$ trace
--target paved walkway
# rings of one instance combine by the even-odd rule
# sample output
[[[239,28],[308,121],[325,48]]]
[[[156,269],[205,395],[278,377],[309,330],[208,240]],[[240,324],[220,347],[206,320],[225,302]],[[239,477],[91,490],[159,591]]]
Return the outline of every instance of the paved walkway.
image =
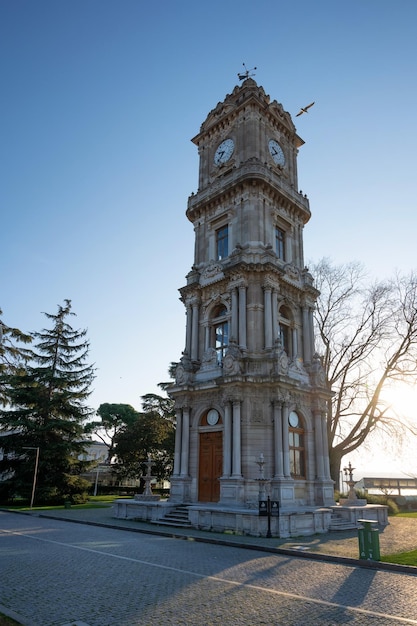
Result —
[[[186,541],[168,539],[166,528],[112,519],[110,508],[79,512],[75,509],[52,511],[44,516],[0,512],[2,545],[0,611],[15,615],[23,626],[195,626],[199,624],[246,626],[260,625],[313,626],[344,624],[351,626],[378,626],[417,625],[416,567],[406,573],[361,566],[357,559],[350,559],[347,564],[341,557],[331,557],[335,562],[324,562],[322,555],[307,559],[274,553],[280,540],[230,537],[236,549],[223,547],[221,534],[188,532]],[[261,545],[255,550],[249,550],[258,540]],[[202,543],[210,539],[216,543]]]
[[[237,545],[241,547],[263,549],[270,551],[294,551],[299,555],[303,554],[310,557],[352,559],[358,560],[358,544],[357,531],[341,531],[296,538],[274,538],[256,537],[201,531],[194,529],[175,528],[131,520],[118,519],[114,517],[112,506],[89,509],[61,509],[49,511],[36,511],[30,514],[80,523],[109,526],[126,530],[147,533],[189,538],[210,543],[221,543],[225,545]],[[380,549],[381,555],[385,555],[417,549],[417,519],[389,517],[389,525],[380,534]],[[372,562],[371,566],[390,567],[389,564],[378,564]],[[364,560],[359,562],[364,565]]]

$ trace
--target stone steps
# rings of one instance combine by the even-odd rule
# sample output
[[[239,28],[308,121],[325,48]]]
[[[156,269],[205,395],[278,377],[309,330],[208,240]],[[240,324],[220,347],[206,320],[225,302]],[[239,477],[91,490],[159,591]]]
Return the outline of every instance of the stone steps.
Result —
[[[357,529],[357,525],[355,523],[345,519],[338,514],[332,514],[329,529],[332,532],[336,531],[355,530]]]
[[[188,509],[187,505],[179,505],[166,514],[159,520],[155,520],[153,523],[160,525],[164,525],[169,526],[186,528],[191,527],[191,523],[188,517]]]

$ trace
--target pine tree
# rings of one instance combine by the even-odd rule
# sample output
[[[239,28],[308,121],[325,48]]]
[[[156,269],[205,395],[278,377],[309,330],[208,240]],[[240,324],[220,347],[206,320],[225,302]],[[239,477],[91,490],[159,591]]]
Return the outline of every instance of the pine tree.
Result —
[[[34,449],[39,448],[39,459],[36,495],[36,502],[61,502],[85,491],[88,484],[79,475],[86,465],[77,458],[84,450],[85,445],[83,441],[84,423],[93,412],[85,403],[90,393],[90,387],[94,378],[94,368],[86,362],[89,351],[89,342],[85,339],[87,330],[74,330],[67,321],[71,313],[71,300],[65,300],[63,307],[59,306],[57,315],[44,313],[52,323],[52,327],[32,334],[36,344],[32,351],[30,364],[22,371],[0,376],[0,380],[7,389],[8,406],[0,411],[1,446],[3,450],[3,458],[0,462],[0,475],[4,476],[0,484],[0,501],[4,501],[15,495],[28,499],[32,486]]]
[[[30,350],[24,348],[21,344],[28,344],[32,342],[32,337],[16,328],[10,326],[5,323],[2,318],[3,313],[0,307],[0,375],[16,373],[22,370],[30,357]],[[7,396],[5,387],[0,383],[0,405],[6,405],[7,401]]]

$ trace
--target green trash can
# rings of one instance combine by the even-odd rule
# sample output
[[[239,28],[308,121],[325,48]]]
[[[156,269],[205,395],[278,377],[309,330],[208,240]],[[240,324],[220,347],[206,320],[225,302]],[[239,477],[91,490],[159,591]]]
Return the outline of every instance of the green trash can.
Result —
[[[70,509],[71,507],[71,501],[65,501],[64,504],[64,508],[66,509]]]
[[[378,525],[378,520],[373,520],[361,519],[357,521],[364,525],[358,529],[359,559],[378,561],[380,560],[379,529],[372,526]]]

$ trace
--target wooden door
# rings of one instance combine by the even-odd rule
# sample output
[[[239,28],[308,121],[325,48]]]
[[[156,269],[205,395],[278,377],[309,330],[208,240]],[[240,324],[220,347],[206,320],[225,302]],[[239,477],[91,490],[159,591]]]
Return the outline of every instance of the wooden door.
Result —
[[[210,432],[200,433],[199,479],[199,502],[218,502],[220,497],[220,484],[219,479],[222,474],[223,453],[222,448],[222,431]]]

